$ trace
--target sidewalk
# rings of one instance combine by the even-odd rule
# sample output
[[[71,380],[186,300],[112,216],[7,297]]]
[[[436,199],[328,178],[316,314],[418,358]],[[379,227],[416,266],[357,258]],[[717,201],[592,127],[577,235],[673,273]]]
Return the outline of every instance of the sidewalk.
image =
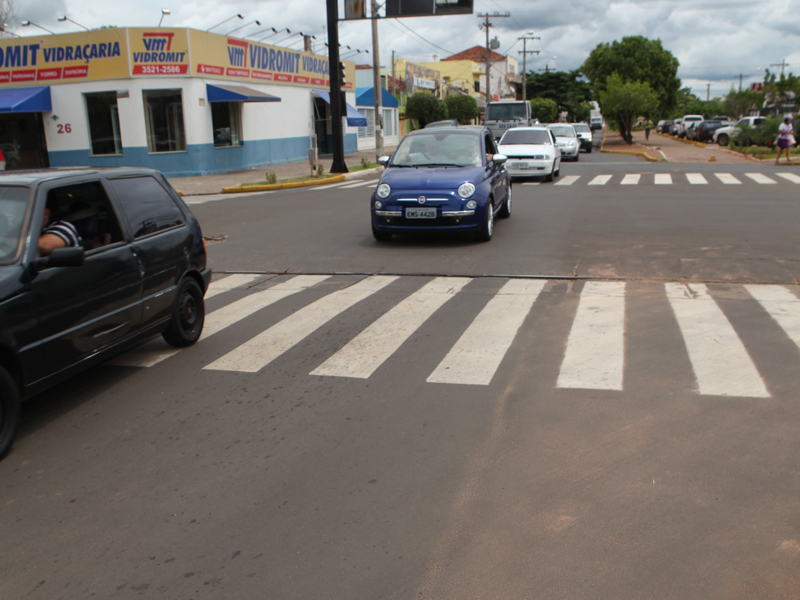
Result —
[[[311,169],[307,159],[301,161],[270,165],[247,170],[202,176],[169,178],[168,180],[174,188],[181,191],[184,195],[213,194],[221,193],[223,188],[237,186],[243,183],[249,183],[266,180],[266,173],[273,172],[277,175],[278,181],[310,175]],[[375,150],[371,149],[345,155],[345,164],[349,167],[360,166],[362,157],[374,163],[376,159]],[[325,155],[319,159],[326,174],[329,174],[332,162],[332,155]],[[386,147],[384,154],[389,155],[394,151],[395,147]]]
[[[657,135],[652,132],[649,140],[645,141],[644,131],[633,132],[634,145],[627,145],[617,132],[607,131],[604,144],[604,148],[611,150],[643,151],[655,158],[661,159],[666,158],[669,162],[680,163],[707,163],[713,155],[716,163],[725,164],[753,164],[748,159],[724,149],[714,144],[707,144],[705,149],[692,144],[683,142],[671,137]]]

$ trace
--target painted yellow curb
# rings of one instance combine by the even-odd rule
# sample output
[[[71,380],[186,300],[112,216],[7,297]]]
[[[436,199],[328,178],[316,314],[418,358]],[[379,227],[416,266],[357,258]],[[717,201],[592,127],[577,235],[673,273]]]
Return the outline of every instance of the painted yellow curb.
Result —
[[[704,143],[692,140],[689,140],[674,136],[670,135],[663,134],[659,132],[652,132],[659,136],[677,141],[681,143],[693,145],[697,147],[704,148],[708,146]]]
[[[631,155],[639,156],[643,158],[649,162],[662,162],[662,159],[653,157],[645,152],[636,151],[616,150],[608,150],[604,149],[605,133],[605,129],[599,148],[601,152],[608,153]]]
[[[317,181],[311,180],[307,181],[257,185],[239,186],[223,188],[221,193],[237,193],[259,191],[268,191],[292,188],[314,186],[340,182],[345,181],[345,175],[339,175]]]

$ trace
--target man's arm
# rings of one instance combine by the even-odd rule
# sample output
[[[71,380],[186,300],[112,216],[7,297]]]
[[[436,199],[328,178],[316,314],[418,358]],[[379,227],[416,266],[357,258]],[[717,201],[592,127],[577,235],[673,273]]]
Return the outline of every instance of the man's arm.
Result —
[[[46,233],[41,235],[38,241],[37,246],[40,256],[48,256],[55,248],[66,247],[66,243],[60,236],[50,233]]]

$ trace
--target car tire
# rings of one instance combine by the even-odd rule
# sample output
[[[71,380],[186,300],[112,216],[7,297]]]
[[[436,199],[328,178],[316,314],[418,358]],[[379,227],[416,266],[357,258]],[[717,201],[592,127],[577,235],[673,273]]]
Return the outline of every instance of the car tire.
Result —
[[[552,182],[554,178],[555,161],[554,160],[553,166],[550,173],[546,175],[545,174],[544,181],[547,182]]]
[[[579,160],[579,153],[578,153],[574,156],[573,160],[574,162],[578,162]]]
[[[558,169],[554,171],[554,177],[559,177],[560,175],[560,164],[559,162],[559,167]],[[555,163],[554,161],[554,165],[555,167]]]
[[[372,229],[372,233],[375,240],[380,242],[389,241],[392,237],[393,234],[391,232],[387,232],[376,229],[373,224]]]
[[[172,346],[182,348],[194,344],[199,338],[203,330],[205,311],[204,306],[203,293],[197,282],[192,277],[185,277],[181,282],[178,288],[173,305],[172,318],[168,327],[162,334],[165,340]]]
[[[729,142],[729,138],[727,134],[720,134],[718,137],[717,141],[720,146],[727,146]]]
[[[592,153],[592,149],[593,150],[592,146],[589,146],[587,150],[587,153]]]
[[[508,195],[506,200],[500,210],[498,214],[499,218],[508,218],[511,216],[512,206],[512,187],[509,183],[508,190]]]
[[[494,226],[494,216],[493,203],[491,199],[488,199],[486,207],[486,214],[483,226],[476,236],[479,241],[483,242],[487,242],[492,239]]]
[[[11,446],[16,434],[20,419],[20,396],[18,387],[15,380],[6,369],[0,367],[0,459],[7,453]]]

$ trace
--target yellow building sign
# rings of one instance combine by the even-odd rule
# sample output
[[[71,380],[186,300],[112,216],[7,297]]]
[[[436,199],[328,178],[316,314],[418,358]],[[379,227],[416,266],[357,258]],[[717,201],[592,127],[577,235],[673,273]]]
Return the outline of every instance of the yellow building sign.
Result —
[[[189,75],[189,42],[187,29],[145,28],[127,28],[130,53],[131,76],[184,75]]]
[[[0,40],[0,86],[42,84],[91,80],[124,78],[128,76],[128,61],[125,29],[110,28],[88,32],[23,38],[5,38]]]

